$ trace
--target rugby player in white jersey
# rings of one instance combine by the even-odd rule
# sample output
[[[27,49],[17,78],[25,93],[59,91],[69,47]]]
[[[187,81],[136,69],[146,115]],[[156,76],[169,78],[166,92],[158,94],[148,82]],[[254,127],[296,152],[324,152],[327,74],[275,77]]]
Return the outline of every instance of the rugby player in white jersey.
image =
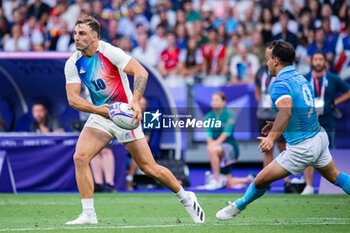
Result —
[[[134,119],[138,125],[142,119],[140,101],[146,86],[148,75],[147,71],[135,60],[118,48],[99,40],[100,25],[96,19],[90,16],[86,16],[77,20],[74,31],[74,38],[77,51],[70,57],[66,63],[65,69],[67,98],[70,106],[80,111],[91,113],[79,137],[76,147],[74,158],[77,185],[80,193],[83,211],[77,219],[68,222],[65,224],[94,224],[98,223],[94,207],[93,196],[94,189],[92,174],[89,165],[90,160],[97,154],[115,137],[119,142],[124,143],[141,170],[147,175],[156,179],[176,194],[179,200],[196,223],[203,223],[205,219],[204,212],[198,203],[194,193],[185,191],[171,172],[166,168],[158,165],[154,160],[142,130],[141,125],[134,130],[125,130],[117,126],[109,119],[108,108],[113,102],[121,102],[128,103],[130,108],[134,111]],[[81,81],[88,87],[92,100],[92,104],[80,97]],[[127,74],[134,76],[134,92],[130,90]]]

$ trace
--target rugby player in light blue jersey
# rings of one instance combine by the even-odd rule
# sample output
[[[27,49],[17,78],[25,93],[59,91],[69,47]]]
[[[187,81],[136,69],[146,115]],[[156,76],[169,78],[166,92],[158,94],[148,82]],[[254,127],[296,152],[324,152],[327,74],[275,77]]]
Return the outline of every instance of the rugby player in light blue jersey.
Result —
[[[298,176],[309,166],[313,167],[325,178],[332,183],[342,188],[344,192],[350,195],[350,176],[338,171],[335,166],[328,148],[329,141],[326,132],[319,124],[314,104],[314,97],[313,90],[309,82],[292,66],[295,56],[295,52],[292,45],[283,41],[274,41],[267,54],[267,63],[270,74],[277,77],[270,87],[270,90],[273,106],[277,113],[274,123],[267,124],[262,130],[267,137],[258,137],[261,142],[259,146],[262,152],[268,151],[272,148],[274,141],[280,137],[282,133],[287,142],[287,150],[284,151],[258,174],[255,180],[249,187],[243,197],[233,202],[229,202],[229,205],[217,212],[216,217],[220,220],[228,220],[238,215],[249,204],[263,195],[271,183],[277,180],[293,174]]]

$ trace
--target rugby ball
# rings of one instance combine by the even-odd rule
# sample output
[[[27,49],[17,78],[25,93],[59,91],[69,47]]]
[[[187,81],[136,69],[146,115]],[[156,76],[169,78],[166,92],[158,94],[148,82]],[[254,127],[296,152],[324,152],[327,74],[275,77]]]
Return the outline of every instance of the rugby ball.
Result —
[[[115,102],[117,103],[113,103],[109,108],[109,116],[112,121],[118,126],[121,128],[128,130],[132,130],[138,127],[138,125],[134,124],[132,121],[134,114],[133,110],[129,109],[128,108],[128,104],[120,102]]]

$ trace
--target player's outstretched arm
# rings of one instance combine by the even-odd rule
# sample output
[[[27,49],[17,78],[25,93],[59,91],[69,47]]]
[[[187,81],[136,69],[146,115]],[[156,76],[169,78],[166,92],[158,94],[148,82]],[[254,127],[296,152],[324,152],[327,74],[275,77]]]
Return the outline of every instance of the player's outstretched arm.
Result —
[[[100,106],[96,106],[90,103],[86,100],[80,96],[81,87],[81,83],[68,83],[70,84],[66,84],[66,86],[67,98],[70,106],[77,110],[85,112],[98,114],[105,117],[109,120],[109,116],[108,109],[110,105],[106,104]]]
[[[142,113],[140,105],[140,100],[145,90],[148,78],[148,73],[142,65],[136,60],[132,58],[129,62],[124,69],[124,72],[130,75],[134,75],[134,84],[133,99],[131,103],[129,104],[129,108],[133,110],[134,112],[134,116],[132,120],[132,121],[136,120],[136,124],[140,123],[142,119]]]
[[[280,137],[287,126],[292,115],[292,99],[290,98],[284,98],[276,104],[276,106],[279,111],[273,124],[272,128],[267,137],[258,137],[259,140],[261,140],[259,147],[261,150],[261,152],[265,152],[270,150],[272,148],[274,141],[278,139]]]

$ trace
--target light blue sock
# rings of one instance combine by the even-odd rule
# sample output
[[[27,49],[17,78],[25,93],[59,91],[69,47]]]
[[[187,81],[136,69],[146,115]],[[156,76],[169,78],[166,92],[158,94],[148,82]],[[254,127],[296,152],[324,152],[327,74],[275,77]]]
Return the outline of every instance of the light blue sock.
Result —
[[[340,172],[340,173],[335,183],[333,183],[337,186],[341,187],[344,191],[346,193],[349,195],[350,195],[350,176],[344,173]]]
[[[267,189],[268,188],[263,189],[259,189],[255,188],[254,183],[253,181],[248,188],[244,196],[241,198],[235,201],[235,203],[240,210],[242,210],[246,208],[246,206],[255,200],[263,196]]]

